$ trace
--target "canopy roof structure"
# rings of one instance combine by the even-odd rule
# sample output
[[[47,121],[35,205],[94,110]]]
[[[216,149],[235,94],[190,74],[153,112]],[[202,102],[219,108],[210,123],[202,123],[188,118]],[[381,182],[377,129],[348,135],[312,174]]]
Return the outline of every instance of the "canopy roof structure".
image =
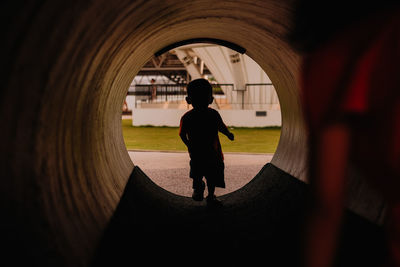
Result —
[[[267,85],[272,85],[271,81],[263,69],[251,58],[248,55],[240,53],[227,47],[215,44],[199,43],[195,43],[177,47],[161,55],[154,55],[141,69],[133,81],[132,86],[136,84],[150,84],[151,79],[155,79],[156,83],[179,84],[186,84],[191,80],[202,78],[209,79],[212,83],[232,85],[220,87],[233,103],[268,103],[272,106],[279,106],[279,101],[274,89],[264,87]]]

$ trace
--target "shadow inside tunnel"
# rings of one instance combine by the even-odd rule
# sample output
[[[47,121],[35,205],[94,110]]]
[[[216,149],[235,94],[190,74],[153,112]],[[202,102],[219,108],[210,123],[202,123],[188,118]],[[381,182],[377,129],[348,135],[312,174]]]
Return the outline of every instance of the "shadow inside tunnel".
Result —
[[[273,266],[301,266],[302,228],[307,207],[308,189],[307,185],[271,164],[266,164],[250,183],[238,190],[218,198],[224,203],[220,209],[208,209],[205,202],[195,202],[191,198],[176,195],[165,190],[153,183],[139,167],[135,167],[126,186],[125,191],[100,243],[93,262],[93,266],[130,266],[143,261],[147,266],[158,263],[180,265],[194,264],[199,265],[233,264],[244,263],[248,266],[263,264]],[[376,266],[381,262],[385,252],[383,229],[346,210],[341,240],[337,258],[337,266]]]

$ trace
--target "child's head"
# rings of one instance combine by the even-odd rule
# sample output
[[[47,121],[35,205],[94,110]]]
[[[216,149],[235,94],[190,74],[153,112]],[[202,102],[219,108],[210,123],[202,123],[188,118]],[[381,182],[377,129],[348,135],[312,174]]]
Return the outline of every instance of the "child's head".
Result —
[[[186,100],[188,104],[192,104],[194,108],[198,108],[205,107],[212,103],[213,99],[212,92],[212,87],[209,82],[205,79],[197,79],[190,82],[187,87],[187,95]]]

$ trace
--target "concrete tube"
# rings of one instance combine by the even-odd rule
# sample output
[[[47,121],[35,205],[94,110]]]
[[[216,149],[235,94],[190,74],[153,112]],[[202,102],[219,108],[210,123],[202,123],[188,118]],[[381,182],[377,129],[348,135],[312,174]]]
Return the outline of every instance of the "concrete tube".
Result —
[[[281,0],[259,1],[249,0],[227,1],[200,0],[188,1],[173,0],[165,1],[98,0],[94,1],[31,1],[28,5],[9,1],[1,5],[3,42],[1,69],[2,81],[0,118],[2,122],[1,139],[1,198],[4,228],[11,251],[25,249],[38,265],[87,266],[104,229],[115,209],[134,166],[127,153],[121,131],[121,108],[130,83],[136,74],[155,52],[173,43],[194,38],[212,38],[224,40],[244,47],[249,55],[264,69],[274,84],[280,100],[282,115],[282,132],[280,142],[272,163],[284,171],[300,179],[305,180],[305,151],[306,137],[299,102],[299,94],[296,80],[299,58],[285,43],[285,35],[289,26],[290,2]]]

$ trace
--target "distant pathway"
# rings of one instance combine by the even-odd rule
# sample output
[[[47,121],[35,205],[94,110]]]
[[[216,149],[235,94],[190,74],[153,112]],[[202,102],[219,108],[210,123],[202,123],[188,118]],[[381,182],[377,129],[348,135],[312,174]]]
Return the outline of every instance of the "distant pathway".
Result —
[[[186,196],[191,196],[192,192],[191,183],[189,176],[189,157],[187,153],[177,152],[155,152],[129,151],[130,156],[135,165],[137,165],[159,186],[175,194]],[[216,195],[223,195],[234,191],[240,188],[249,182],[260,170],[265,164],[271,161],[273,154],[250,154],[228,153],[224,153],[225,161],[225,175],[226,189],[217,188]]]

